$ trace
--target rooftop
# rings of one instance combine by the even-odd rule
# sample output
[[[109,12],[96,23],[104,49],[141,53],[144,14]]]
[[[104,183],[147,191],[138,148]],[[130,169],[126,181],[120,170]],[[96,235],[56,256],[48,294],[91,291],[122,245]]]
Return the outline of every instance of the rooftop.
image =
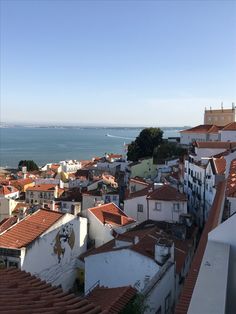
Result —
[[[7,218],[6,218],[1,221],[0,224],[0,233],[4,232],[6,230],[16,223],[17,221],[17,217],[15,216]]]
[[[164,185],[153,190],[153,191],[149,193],[147,198],[151,200],[155,200],[172,201],[180,201],[184,202],[187,201],[187,198],[185,194],[181,193],[175,188],[167,184],[164,184]]]
[[[224,131],[236,131],[236,122],[233,122],[228,124],[221,130]]]
[[[203,124],[204,125],[199,125],[195,127],[185,130],[180,131],[180,133],[218,133],[218,131],[222,128],[220,127],[215,125],[211,125]]]
[[[7,185],[9,186],[3,185],[1,185],[0,188],[0,195],[4,195],[4,196],[14,193],[19,192],[19,190],[13,186]]]
[[[0,247],[11,248],[20,248],[25,247],[35,240],[64,215],[58,212],[44,209],[40,209],[33,214],[27,216],[0,235]]]
[[[27,273],[14,268],[9,269],[0,269],[0,310],[1,314],[26,314],[41,313],[54,314],[58,313],[69,314],[79,313],[90,314],[108,314],[109,312],[102,309],[100,305],[97,305],[84,298],[75,297],[75,295],[63,292],[61,288],[54,287]]]
[[[132,218],[128,217],[120,208],[113,203],[109,203],[107,204],[101,205],[93,208],[89,208],[89,211],[96,216],[96,218],[100,220],[101,223],[106,224],[117,226],[122,226],[136,222]]]
[[[59,187],[55,184],[41,184],[39,185],[35,185],[37,186],[27,188],[27,191],[54,191],[56,187]]]
[[[196,142],[195,145],[198,148],[203,148],[220,149],[232,149],[236,148],[236,142],[228,142],[212,141],[208,141],[206,142]]]
[[[102,287],[97,287],[85,298],[90,302],[96,304],[100,306],[102,310],[105,310],[109,312],[107,313],[113,314],[117,314],[121,312],[126,306],[135,296],[137,294],[137,290],[134,288],[130,286],[125,286],[127,287],[110,288]]]
[[[236,197],[236,159],[235,159],[233,160],[232,160],[230,165],[229,174],[227,179],[226,194],[227,197]]]

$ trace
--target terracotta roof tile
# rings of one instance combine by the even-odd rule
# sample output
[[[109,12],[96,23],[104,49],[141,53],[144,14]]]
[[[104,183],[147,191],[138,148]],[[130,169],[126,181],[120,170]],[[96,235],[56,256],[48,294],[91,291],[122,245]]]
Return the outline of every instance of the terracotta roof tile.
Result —
[[[56,186],[58,185],[54,184],[41,184],[39,185],[35,185],[37,186],[27,188],[27,191],[54,191]]]
[[[236,197],[236,159],[235,159],[231,161],[229,173],[227,180],[226,192],[226,196],[229,197]]]
[[[185,130],[180,131],[180,133],[218,133],[218,132],[221,128],[221,127],[213,125],[209,125],[205,124],[203,125],[199,125],[195,127]]]
[[[213,160],[216,172],[216,174],[223,175],[225,173],[226,167],[226,161],[224,157],[220,157],[222,158],[214,158]]]
[[[73,294],[65,293],[60,288],[54,287],[27,273],[26,272],[11,268],[12,269],[0,269],[0,314],[31,314],[35,313],[66,314],[78,313],[91,314],[108,313],[107,311],[103,311],[100,306],[95,304],[84,298],[75,297]]]
[[[6,230],[17,222],[17,217],[15,216],[7,218],[6,218],[1,221],[0,224],[0,233],[4,232]]]
[[[155,189],[151,192],[149,194],[147,198],[151,200],[155,200],[172,201],[187,201],[187,198],[185,194],[179,192],[178,190],[171,186],[167,184],[164,184],[164,185]]]
[[[4,195],[4,196],[14,193],[19,192],[19,190],[13,186],[8,185],[8,186],[3,185],[1,186],[0,187],[0,195]]]
[[[27,216],[9,229],[0,235],[0,247],[13,248],[18,248],[25,247],[33,241],[43,233],[64,215],[64,214],[57,212],[43,209],[39,209],[39,210],[32,214]]]
[[[100,287],[96,287],[86,298],[88,301],[97,304],[101,307],[102,310],[106,310],[111,314],[117,314],[121,312],[130,301],[134,298],[137,293],[136,289],[130,286],[126,286],[124,287],[112,288]]]
[[[128,217],[120,208],[113,203],[110,203],[102,205],[92,208],[87,209],[99,219],[101,223],[106,224],[108,224],[118,226],[122,226],[135,222],[132,218]]]
[[[224,131],[236,131],[236,122],[233,122],[228,124],[221,130]]]

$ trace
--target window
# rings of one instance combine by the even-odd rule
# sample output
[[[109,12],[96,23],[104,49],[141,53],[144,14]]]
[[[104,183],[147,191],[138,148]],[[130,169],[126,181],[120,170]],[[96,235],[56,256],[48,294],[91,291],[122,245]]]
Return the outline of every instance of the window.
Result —
[[[67,204],[65,203],[63,203],[63,208],[67,208]]]
[[[155,202],[155,206],[154,210],[161,211],[161,203],[157,202]]]
[[[165,312],[166,314],[169,313],[171,305],[171,292],[170,292],[165,299]]]
[[[180,208],[180,204],[178,203],[174,203],[173,206],[173,211],[178,212],[179,212]]]
[[[114,195],[113,197],[113,201],[117,201],[117,196]]]
[[[143,204],[138,204],[137,207],[137,212],[143,212]]]
[[[9,261],[9,268],[18,268],[18,263],[17,262]]]

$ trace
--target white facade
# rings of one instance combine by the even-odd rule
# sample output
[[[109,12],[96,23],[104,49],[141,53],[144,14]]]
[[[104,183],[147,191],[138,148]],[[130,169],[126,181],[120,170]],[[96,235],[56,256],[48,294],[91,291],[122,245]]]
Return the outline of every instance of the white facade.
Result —
[[[35,240],[25,248],[20,248],[20,258],[8,256],[9,257],[4,256],[3,259],[5,261],[7,257],[8,262],[16,262],[19,268],[26,271],[55,286],[61,285],[64,291],[68,291],[73,285],[76,278],[76,274],[78,266],[78,256],[87,250],[87,219],[66,214]]]
[[[195,141],[200,141],[198,142],[207,141],[207,133],[198,133],[192,132],[194,133],[188,133],[180,132],[180,144],[185,145],[189,145]]]
[[[85,292],[89,289],[99,280],[101,286],[105,286],[110,288],[117,287],[126,286],[130,285],[137,288],[138,291],[142,291],[146,284],[148,280],[152,278],[160,269],[160,266],[152,259],[126,248],[120,250],[91,255],[85,258]]]
[[[142,222],[148,219],[147,212],[147,201],[146,196],[147,195],[133,198],[129,198],[124,200],[124,212],[130,217],[134,219],[139,222]]]
[[[230,130],[232,131],[226,130],[221,130],[220,133],[221,141],[224,142],[230,141],[232,142],[236,142],[236,131]]]
[[[82,166],[80,161],[74,160],[67,160],[63,161],[59,161],[61,162],[59,163],[61,167],[63,172],[67,173],[71,173],[75,172],[80,169],[81,169]]]
[[[80,213],[81,211],[81,202],[73,201],[66,201],[62,200],[61,203],[61,211],[64,213],[70,213],[74,215],[76,215]]]
[[[14,209],[17,203],[14,199],[2,197],[0,197],[0,222],[5,218],[9,218],[11,216],[12,212]]]
[[[159,221],[178,222],[179,222],[179,218],[181,214],[186,214],[187,212],[187,201],[172,201],[154,200],[150,200],[152,199],[148,200],[148,207],[149,215],[148,219]]]

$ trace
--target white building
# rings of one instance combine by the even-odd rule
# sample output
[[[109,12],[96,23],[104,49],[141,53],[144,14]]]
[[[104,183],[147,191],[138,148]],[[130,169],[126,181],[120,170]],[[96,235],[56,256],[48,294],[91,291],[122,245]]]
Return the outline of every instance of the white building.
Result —
[[[140,222],[150,219],[157,221],[179,222],[181,214],[187,214],[187,199],[185,195],[173,187],[169,185],[165,184],[154,184],[154,188],[148,187],[145,189],[132,193],[125,199],[124,204],[124,210],[127,215]]]
[[[196,141],[200,142],[213,141],[218,141],[219,139],[219,133],[220,127],[210,124],[205,124],[203,125],[199,125],[195,127],[185,130],[180,131],[180,144],[185,145],[190,145],[194,142]]]
[[[0,197],[0,222],[4,219],[9,217],[11,216],[13,211],[16,206],[17,202],[13,199],[10,198]]]
[[[26,193],[26,202],[32,204],[40,204],[42,205],[46,203],[47,204],[51,204],[54,199],[59,197],[63,190],[60,189],[57,185],[51,184],[42,184],[38,185],[35,185],[37,186],[27,188]]]
[[[28,216],[8,229],[0,235],[0,260],[4,263],[6,267],[16,267],[26,271],[55,286],[61,285],[63,290],[67,291],[73,286],[78,266],[78,255],[86,251],[87,243],[87,219],[79,217],[75,217],[70,214],[64,214],[53,211],[45,210],[40,210]]]
[[[118,235],[115,239],[92,251],[85,253],[82,257],[85,263],[85,295],[98,281],[101,286],[112,288],[131,285],[144,295],[148,307],[145,313],[171,313],[176,294],[176,288],[181,280],[180,275],[184,268],[184,265],[188,265],[186,259],[190,257],[189,253],[193,248],[192,240],[177,239],[175,236],[168,234],[150,221],[149,221],[125,233]],[[174,230],[168,225],[169,230]]]
[[[232,142],[236,142],[236,122],[233,122],[227,125],[221,130],[220,131],[220,137],[221,141],[225,141],[225,142],[229,141]]]
[[[101,205],[93,208],[89,208],[87,212],[87,216],[89,223],[89,238],[95,242],[95,247],[100,246],[114,238],[114,233],[122,233],[136,224],[136,221],[126,215],[118,206],[113,203],[109,203],[107,204]]]
[[[80,169],[82,168],[81,162],[76,160],[66,160],[64,161],[60,161],[59,163],[63,172],[67,173],[71,173],[75,172]]]

